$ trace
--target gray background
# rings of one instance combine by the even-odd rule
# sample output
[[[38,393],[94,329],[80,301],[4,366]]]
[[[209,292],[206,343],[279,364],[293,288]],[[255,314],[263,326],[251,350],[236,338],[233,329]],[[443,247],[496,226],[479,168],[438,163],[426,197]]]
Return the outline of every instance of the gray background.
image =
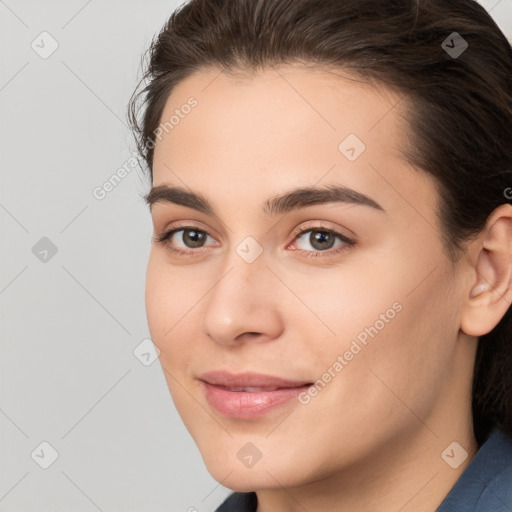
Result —
[[[144,308],[144,279],[152,232],[149,212],[141,197],[148,189],[149,181],[137,167],[125,166],[131,172],[102,200],[96,199],[92,193],[126,163],[136,148],[125,122],[125,107],[140,75],[140,56],[179,1],[74,0],[70,1],[0,0],[0,45],[2,56],[0,71],[1,160],[0,219],[2,230],[0,292],[1,321],[0,486],[0,512],[42,512],[213,511],[230,491],[217,483],[207,472],[200,455],[174,407],[160,365],[141,343],[149,337]],[[508,37],[512,38],[512,0],[482,1]],[[52,55],[42,58],[51,48],[52,40],[39,34],[46,30],[59,45]],[[52,450],[41,442],[48,442],[59,455],[47,469],[40,467],[52,462]]]

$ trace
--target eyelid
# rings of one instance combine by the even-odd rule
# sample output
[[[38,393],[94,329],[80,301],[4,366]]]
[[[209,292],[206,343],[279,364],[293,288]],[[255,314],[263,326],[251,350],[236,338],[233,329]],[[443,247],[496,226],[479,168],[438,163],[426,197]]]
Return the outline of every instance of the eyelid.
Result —
[[[293,230],[291,235],[293,241],[300,235],[305,232],[313,230],[321,231],[323,230],[334,233],[351,242],[355,244],[358,240],[357,236],[350,230],[350,235],[342,232],[341,228],[336,227],[332,227],[329,225],[324,225],[325,221],[318,220],[316,221],[308,221],[299,225],[298,227]]]
[[[155,231],[160,231],[161,235],[155,236],[155,240],[157,238],[161,238],[168,235],[172,232],[178,231],[183,229],[200,231],[205,233],[212,238],[216,240],[216,236],[215,236],[210,233],[211,229],[208,227],[203,227],[201,222],[196,220],[191,220],[189,221],[178,221],[170,223],[170,225],[160,230],[155,229]]]
[[[349,249],[358,243],[357,236],[349,236],[338,230],[340,228],[334,228],[324,225],[323,221],[309,221],[301,224],[293,230],[291,242],[287,243],[285,248],[288,249],[292,243],[309,231],[323,231],[331,233],[343,242],[344,246],[335,249],[331,248],[324,251],[314,251],[302,249],[293,249],[300,253],[307,253],[306,256],[316,256],[325,257],[334,256]],[[182,249],[177,249],[170,246],[169,239],[177,232],[185,230],[196,231],[200,231],[215,241],[215,245],[219,245],[219,242],[210,234],[208,230],[202,228],[198,225],[193,225],[199,221],[187,222],[179,221],[163,231],[162,234],[153,236],[153,240],[166,246],[169,251],[185,256],[190,255],[203,253],[206,247]]]
[[[214,240],[218,246],[219,243],[207,230],[200,227],[200,226],[185,222],[182,224],[180,222],[172,224],[172,226],[163,230],[160,235],[153,235],[153,241],[167,245],[169,240],[176,232],[189,230],[192,231],[199,231],[206,234],[206,235]],[[171,250],[184,253],[188,251],[192,252],[197,253],[201,251],[202,247],[194,249],[175,249],[168,247]]]

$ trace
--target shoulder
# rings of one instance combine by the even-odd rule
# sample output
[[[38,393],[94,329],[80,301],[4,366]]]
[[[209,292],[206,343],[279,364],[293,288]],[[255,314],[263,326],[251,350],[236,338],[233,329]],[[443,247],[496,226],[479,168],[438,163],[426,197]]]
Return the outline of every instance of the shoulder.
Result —
[[[495,431],[486,461],[488,470],[480,475],[486,484],[475,507],[478,512],[483,511],[510,512],[512,509],[512,439],[500,431]]]
[[[214,512],[255,512],[257,507],[257,498],[255,492],[248,492],[244,493],[240,492],[234,492],[228,496]]]
[[[436,512],[512,512],[512,439],[499,429],[494,428],[473,459],[446,497]]]

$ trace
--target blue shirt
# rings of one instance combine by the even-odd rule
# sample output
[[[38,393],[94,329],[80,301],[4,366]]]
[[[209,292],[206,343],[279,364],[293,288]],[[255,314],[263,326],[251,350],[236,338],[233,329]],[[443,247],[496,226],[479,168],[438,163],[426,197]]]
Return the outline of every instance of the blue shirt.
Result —
[[[495,427],[435,512],[512,512],[512,439],[506,436],[502,431]],[[257,497],[255,492],[234,492],[228,496],[214,512],[255,512],[257,507]]]

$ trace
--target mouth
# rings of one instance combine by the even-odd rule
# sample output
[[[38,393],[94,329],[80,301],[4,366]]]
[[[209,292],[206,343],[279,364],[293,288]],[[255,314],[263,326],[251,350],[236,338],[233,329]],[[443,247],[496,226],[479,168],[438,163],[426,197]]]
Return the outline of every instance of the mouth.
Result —
[[[294,381],[274,376],[250,372],[242,374],[230,374],[226,372],[210,372],[201,376],[200,380],[207,401],[217,412],[227,417],[243,419],[250,419],[260,417],[279,407],[283,406],[307,390],[314,382]]]
[[[247,372],[235,374],[221,370],[217,370],[204,373],[198,378],[201,380],[216,386],[228,388],[231,390],[243,390],[253,388],[256,390],[271,391],[282,388],[289,388],[301,386],[312,383],[304,380],[291,380],[272,375],[253,372]]]
[[[292,386],[289,387],[235,387],[231,387],[219,385],[215,385],[218,387],[225,390],[235,392],[254,392],[271,391],[275,391],[279,389],[288,389]],[[297,387],[299,386],[294,386],[292,387]]]

